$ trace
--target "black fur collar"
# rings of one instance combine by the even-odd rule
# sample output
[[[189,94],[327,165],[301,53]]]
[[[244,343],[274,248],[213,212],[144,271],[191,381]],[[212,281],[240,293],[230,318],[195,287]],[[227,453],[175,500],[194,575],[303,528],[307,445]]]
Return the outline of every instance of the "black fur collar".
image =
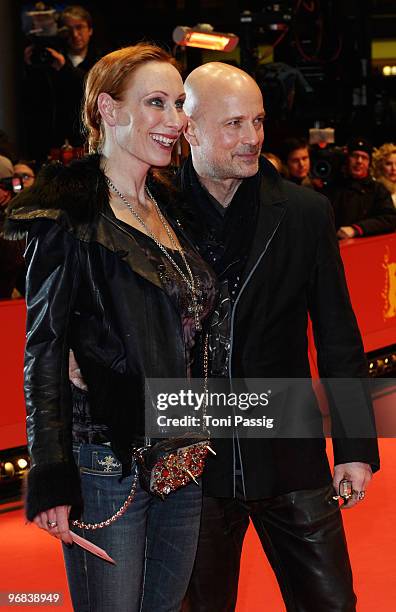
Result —
[[[43,167],[32,187],[21,192],[10,204],[7,210],[8,217],[12,220],[25,219],[40,211],[61,211],[67,213],[72,223],[87,223],[99,212],[104,209],[108,200],[108,189],[103,172],[100,168],[100,155],[90,155],[82,159],[73,161],[69,166],[65,166],[58,162],[51,163]]]
[[[34,184],[31,188],[25,190],[12,200],[7,210],[4,233],[7,238],[20,238],[26,231],[30,222],[39,217],[51,218],[60,222],[69,228],[84,224],[90,223],[99,213],[107,210],[109,205],[109,189],[105,179],[105,175],[100,166],[100,155],[94,154],[72,162],[69,166],[65,166],[58,162],[48,164],[40,171]],[[181,225],[186,224],[187,209],[180,194],[172,183],[172,177],[161,179],[150,173],[148,180],[148,185],[152,193],[173,219],[180,221]]]

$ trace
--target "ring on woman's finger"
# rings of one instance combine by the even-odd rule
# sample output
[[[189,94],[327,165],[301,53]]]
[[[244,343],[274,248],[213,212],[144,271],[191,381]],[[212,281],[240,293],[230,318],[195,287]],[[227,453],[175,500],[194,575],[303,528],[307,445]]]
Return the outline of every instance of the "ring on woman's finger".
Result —
[[[55,521],[49,521],[48,519],[47,523],[48,527],[52,529],[53,528],[57,527],[57,522]]]

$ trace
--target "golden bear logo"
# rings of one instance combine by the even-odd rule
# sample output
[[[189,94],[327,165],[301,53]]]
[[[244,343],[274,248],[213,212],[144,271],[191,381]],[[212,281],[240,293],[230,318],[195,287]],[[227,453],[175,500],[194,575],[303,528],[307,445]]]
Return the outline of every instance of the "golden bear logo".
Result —
[[[386,251],[384,257],[383,267],[386,271],[385,286],[382,295],[384,299],[384,305],[383,314],[384,320],[396,317],[396,262],[390,262],[390,254],[389,247],[386,247]]]

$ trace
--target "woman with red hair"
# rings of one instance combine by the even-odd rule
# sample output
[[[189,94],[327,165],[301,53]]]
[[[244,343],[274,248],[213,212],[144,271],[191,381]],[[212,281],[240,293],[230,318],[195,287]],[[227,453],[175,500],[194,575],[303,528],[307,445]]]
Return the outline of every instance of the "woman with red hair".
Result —
[[[113,52],[99,60],[87,75],[83,116],[91,155],[66,167],[47,165],[31,188],[15,199],[7,224],[8,233],[17,236],[27,232],[27,340],[25,362],[25,387],[28,440],[32,463],[28,479],[27,518],[63,541],[70,589],[76,611],[178,612],[189,581],[196,550],[201,506],[201,489],[192,483],[175,490],[163,501],[140,488],[132,449],[144,445],[144,392],[146,378],[187,378],[193,371],[202,376],[204,349],[201,332],[215,299],[215,277],[187,240],[182,230],[183,210],[168,185],[152,169],[169,165],[172,151],[185,125],[183,83],[171,57],[160,48],[145,43]],[[118,565],[111,565],[73,545],[69,519],[80,535],[106,550]],[[70,348],[74,352],[88,390],[69,389],[68,364]]]

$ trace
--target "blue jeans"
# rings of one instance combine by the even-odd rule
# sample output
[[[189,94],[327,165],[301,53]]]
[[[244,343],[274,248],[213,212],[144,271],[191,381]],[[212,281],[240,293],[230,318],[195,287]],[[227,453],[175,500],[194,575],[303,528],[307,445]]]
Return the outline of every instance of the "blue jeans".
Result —
[[[104,549],[117,562],[115,566],[74,545],[69,548],[63,547],[69,585],[74,608],[78,612],[178,612],[191,575],[197,546],[202,498],[202,488],[192,483],[170,494],[164,501],[147,493],[138,485],[135,498],[123,516],[109,526],[92,531],[71,528],[77,533]],[[131,489],[133,476],[128,477],[119,482],[121,466],[110,448],[105,445],[81,444],[74,448],[75,460],[80,469],[84,502],[83,521],[87,523],[99,522],[112,516],[123,504]]]

